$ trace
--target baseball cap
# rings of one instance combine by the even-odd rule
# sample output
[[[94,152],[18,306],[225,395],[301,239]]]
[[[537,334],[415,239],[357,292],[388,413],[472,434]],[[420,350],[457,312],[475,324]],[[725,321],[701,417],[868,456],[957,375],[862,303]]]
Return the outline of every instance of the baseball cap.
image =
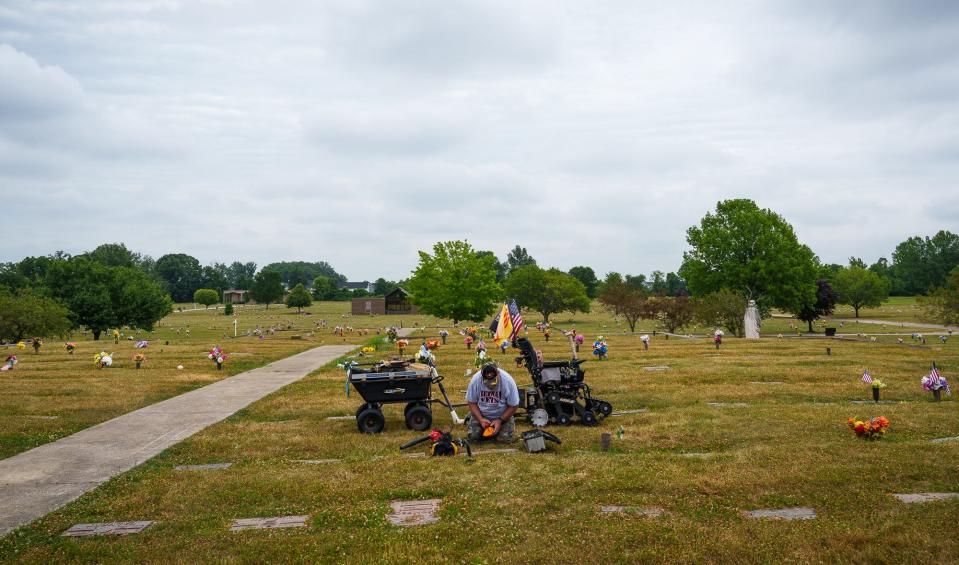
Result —
[[[483,365],[481,372],[483,383],[486,387],[492,389],[497,387],[498,383],[499,371],[495,364],[488,363]]]

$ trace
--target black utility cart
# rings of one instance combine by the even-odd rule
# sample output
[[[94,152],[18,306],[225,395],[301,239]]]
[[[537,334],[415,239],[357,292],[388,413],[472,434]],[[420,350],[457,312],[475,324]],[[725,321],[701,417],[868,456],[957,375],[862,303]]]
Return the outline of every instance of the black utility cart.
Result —
[[[384,428],[385,420],[382,410],[383,405],[405,403],[404,413],[406,426],[410,429],[420,431],[429,429],[432,424],[431,403],[438,403],[453,410],[442,384],[443,377],[437,374],[435,367],[403,360],[393,361],[376,363],[370,366],[352,364],[347,374],[347,380],[362,397],[365,402],[356,410],[356,420],[359,431],[365,433],[380,433]],[[432,384],[436,384],[442,394],[443,400],[432,398]]]

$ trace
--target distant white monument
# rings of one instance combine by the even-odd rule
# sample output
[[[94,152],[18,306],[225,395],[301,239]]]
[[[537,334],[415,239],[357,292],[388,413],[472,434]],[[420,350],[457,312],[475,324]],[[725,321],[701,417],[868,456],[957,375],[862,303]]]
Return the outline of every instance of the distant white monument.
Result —
[[[758,339],[759,337],[760,319],[755,300],[749,300],[745,313],[744,320],[745,337],[748,339]]]

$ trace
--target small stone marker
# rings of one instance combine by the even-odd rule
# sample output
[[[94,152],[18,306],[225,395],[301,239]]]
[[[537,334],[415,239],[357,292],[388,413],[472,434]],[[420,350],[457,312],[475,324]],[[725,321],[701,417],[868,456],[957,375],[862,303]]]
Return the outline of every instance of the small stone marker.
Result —
[[[190,471],[213,470],[219,470],[228,468],[232,466],[232,463],[226,462],[228,463],[203,464],[193,465],[182,465],[174,467],[174,470],[181,471]]]
[[[618,416],[643,413],[649,412],[647,408],[640,408],[638,409],[630,409],[614,412],[611,413],[611,416]]]
[[[514,448],[502,448],[500,449],[482,449],[473,451],[473,455],[492,454],[513,454],[518,452],[518,449]],[[466,455],[465,450],[460,452],[460,455]]]
[[[646,517],[660,517],[664,512],[663,508],[656,507],[634,507],[614,505],[605,505],[600,508],[601,512],[606,514],[621,513],[627,513],[634,514]]]
[[[600,440],[600,444],[602,451],[608,451],[610,447],[612,435],[608,432],[602,432]]]
[[[325,419],[331,421],[348,420],[355,420],[355,416],[351,416],[345,415],[343,416],[330,416]]]
[[[738,402],[709,402],[708,405],[715,408],[744,408],[750,406],[746,403]]]
[[[651,372],[658,371],[665,371],[670,369],[670,367],[668,366],[663,365],[661,366],[648,366],[644,367],[644,370],[647,371]]]
[[[816,512],[812,508],[804,507],[793,507],[795,508],[772,509],[768,509],[749,511],[743,512],[747,517],[760,519],[761,518],[789,520],[810,520],[816,518]]]
[[[137,533],[141,532],[155,522],[151,521],[134,521],[132,522],[94,523],[84,524],[76,524],[61,534],[64,537],[83,537],[99,535],[123,535]]]
[[[943,443],[954,442],[959,441],[959,436],[951,436],[953,437],[948,437],[938,438],[930,440],[932,444],[933,443]]]
[[[235,519],[230,529],[233,532],[251,529],[275,529],[301,527],[306,526],[306,520],[310,517],[305,515],[298,516],[289,516],[265,518]]]
[[[306,460],[292,460],[292,462],[296,463],[316,465],[325,464],[329,464],[341,462],[341,459],[308,459]]]
[[[393,511],[386,515],[386,519],[392,524],[400,526],[424,525],[438,522],[438,518],[435,514],[441,502],[441,499],[431,499],[429,500],[407,501],[396,501],[390,502]]]
[[[959,493],[955,492],[935,492],[931,493],[892,494],[903,503],[918,503],[959,498]]]
[[[778,381],[753,381],[749,383],[755,385],[779,385],[784,384],[784,382]]]
[[[59,419],[59,416],[45,415],[28,415],[27,418],[39,419],[44,420],[52,420]]]
[[[689,458],[704,459],[713,457],[715,454],[711,452],[688,452],[686,453],[682,453],[676,454],[682,457]]]
[[[897,404],[902,403],[902,401],[888,400],[882,400],[878,401],[870,400],[852,400],[851,403],[859,405],[884,404]]]

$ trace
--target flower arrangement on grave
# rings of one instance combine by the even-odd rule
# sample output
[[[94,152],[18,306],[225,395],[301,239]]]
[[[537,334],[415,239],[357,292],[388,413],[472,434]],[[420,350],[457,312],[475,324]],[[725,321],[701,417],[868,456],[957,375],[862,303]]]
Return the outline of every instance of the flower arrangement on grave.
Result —
[[[548,342],[551,335],[551,330],[547,325],[543,331],[544,338],[546,342]]]
[[[439,331],[439,335],[444,345],[446,344],[447,337],[449,336],[449,332],[445,329],[442,329]]]
[[[398,331],[396,327],[391,327],[387,329],[387,337],[390,342],[395,342],[397,339],[398,335]]]
[[[399,351],[399,354],[402,356],[405,348],[407,347],[409,343],[408,340],[404,339],[400,339],[396,341],[396,345]]]
[[[208,358],[216,364],[217,370],[221,370],[223,363],[227,360],[228,356],[219,346],[214,346],[208,354]]]
[[[467,349],[472,349],[472,345],[474,340],[474,338],[468,335],[467,334],[464,338],[464,345],[465,343]]]
[[[135,349],[140,349],[147,348],[149,344],[148,340],[138,340],[140,341],[136,341],[134,345]]]
[[[16,365],[18,361],[16,355],[8,355],[4,363],[0,368],[0,371],[7,371],[12,369]]]
[[[593,355],[597,356],[599,360],[608,359],[608,346],[603,336],[598,336],[596,340],[593,344]]]
[[[32,340],[32,344],[35,351],[35,354],[38,354],[41,346],[43,345],[42,339],[39,337],[34,337]]]
[[[375,348],[372,346],[366,346],[361,349],[362,354],[367,354],[367,355],[371,354],[375,352]]]
[[[475,326],[469,326],[463,330],[465,335],[473,338],[474,342],[476,340],[478,336],[477,329]]]
[[[478,350],[476,356],[474,357],[473,364],[474,367],[479,368],[486,362],[487,356],[485,350]]]
[[[21,340],[17,343],[17,347],[19,350],[23,350],[27,347],[26,346],[25,342]]]
[[[67,352],[67,353],[72,355],[77,348],[77,344],[74,342],[68,342],[66,343],[65,344],[65,348]]]
[[[101,369],[112,366],[113,359],[112,358],[112,354],[102,351],[95,354],[94,357],[94,366]]]
[[[648,334],[644,334],[640,336],[640,339],[643,344],[644,348],[644,350],[648,350],[649,346],[649,343],[650,339]]]
[[[132,359],[135,363],[136,369],[140,369],[143,362],[146,361],[146,356],[143,352],[138,352],[133,355]]]
[[[941,395],[942,389],[946,391],[947,395],[951,395],[951,389],[949,384],[945,377],[941,376],[935,364],[933,364],[930,374],[921,379],[921,384],[925,390],[932,392],[936,401],[941,401]]]
[[[427,340],[425,343],[428,349],[431,351],[438,349],[440,346],[440,341],[438,340]]]
[[[859,420],[852,418],[848,418],[847,422],[847,426],[856,436],[864,439],[873,440],[879,439],[887,433],[889,426],[889,421],[885,416],[881,416],[865,421]]]
[[[476,345],[476,348],[477,352],[481,351],[485,352],[486,350],[486,344],[484,339],[480,338]]]
[[[117,344],[121,336],[119,329],[115,329],[112,331],[112,335],[115,341]]]
[[[425,341],[421,346],[419,350],[416,358],[417,362],[427,364],[431,364],[435,363],[435,357]]]

